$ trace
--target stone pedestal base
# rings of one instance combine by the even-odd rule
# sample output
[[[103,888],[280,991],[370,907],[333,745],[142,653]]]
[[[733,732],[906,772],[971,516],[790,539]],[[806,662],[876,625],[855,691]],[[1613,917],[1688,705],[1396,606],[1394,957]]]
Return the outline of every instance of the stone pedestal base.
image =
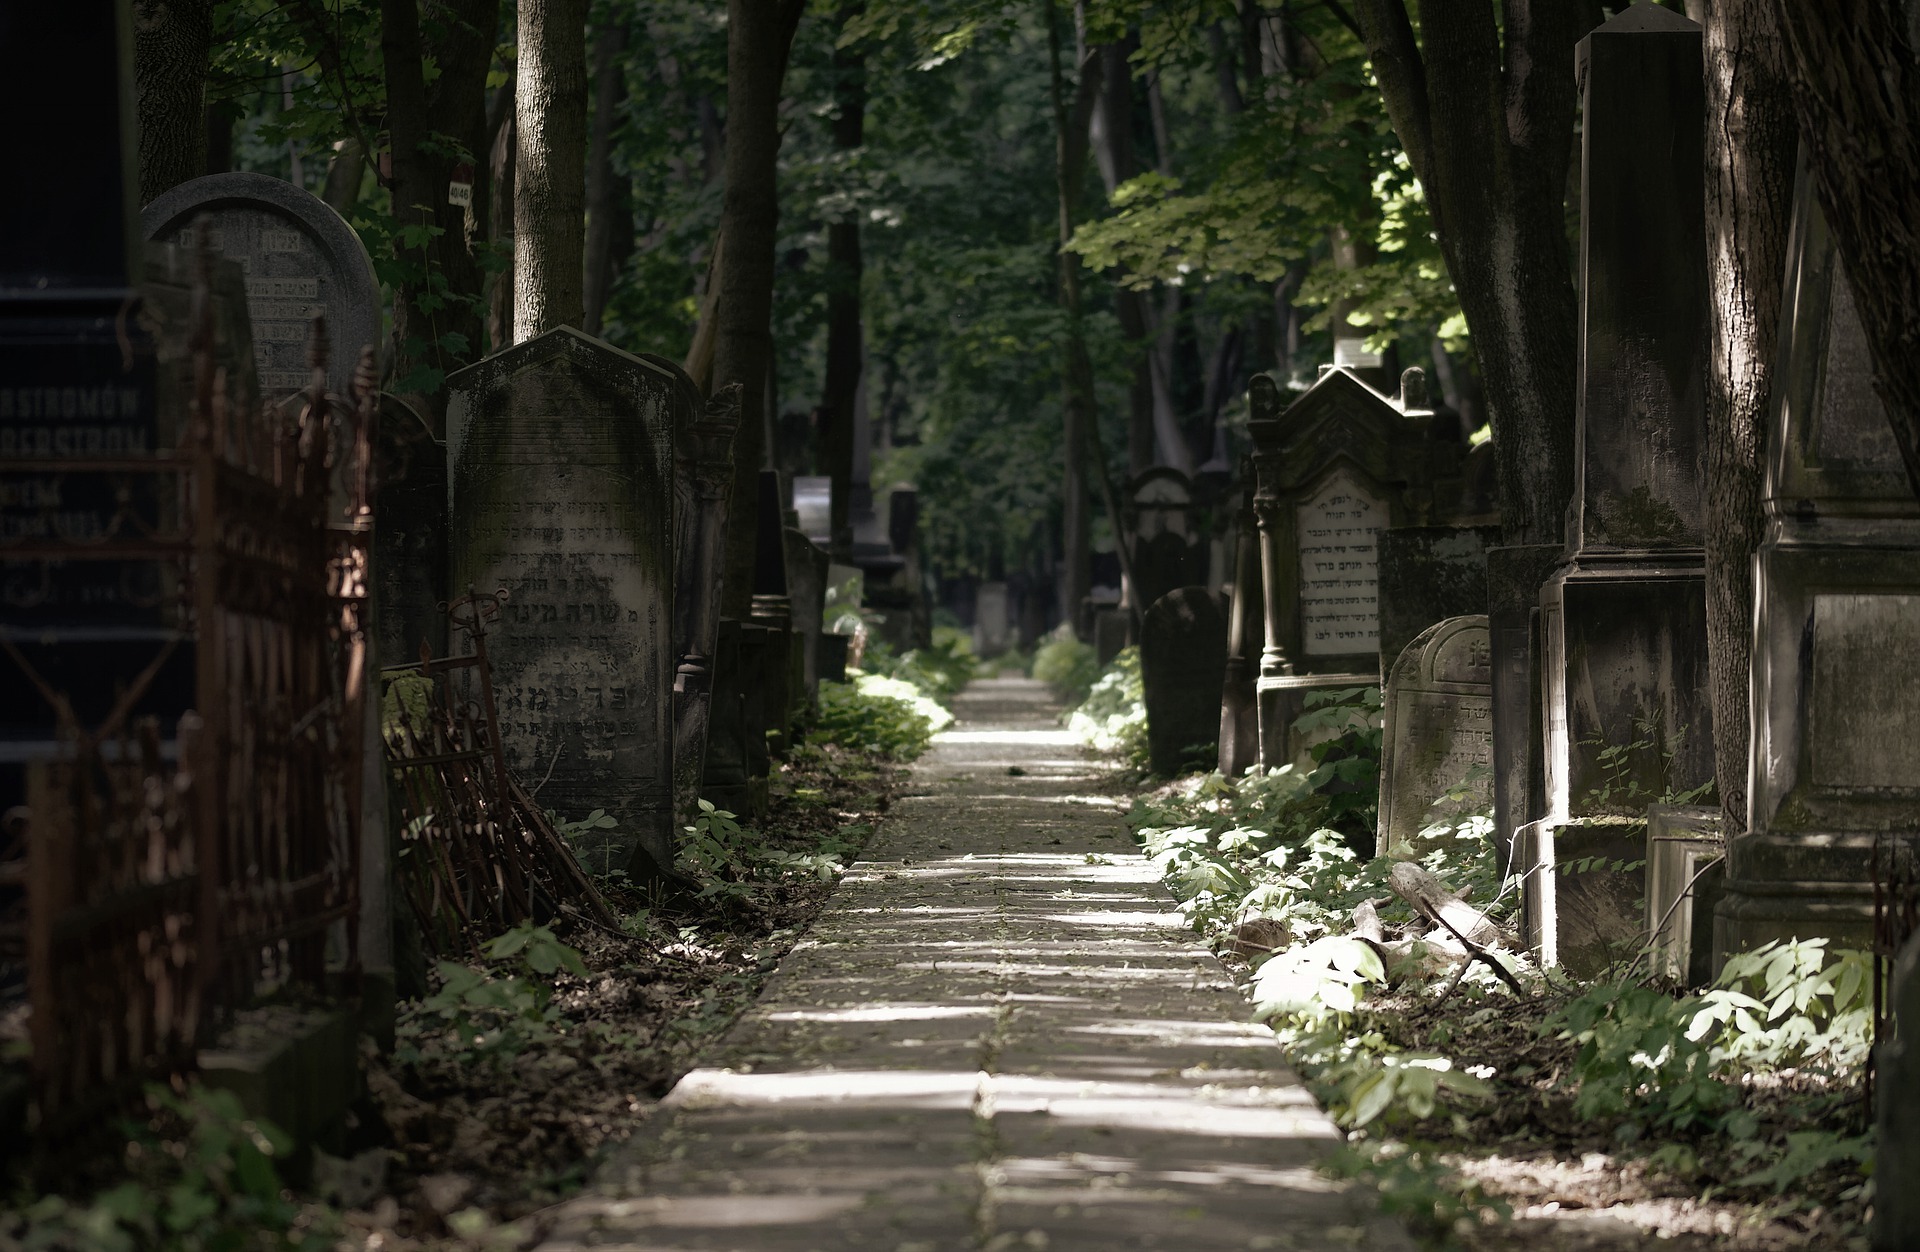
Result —
[[[1305,710],[1306,696],[1316,691],[1379,686],[1378,676],[1370,673],[1334,673],[1326,674],[1260,676],[1256,690],[1260,764],[1268,768],[1276,768],[1296,761],[1307,746],[1293,728],[1293,723]]]

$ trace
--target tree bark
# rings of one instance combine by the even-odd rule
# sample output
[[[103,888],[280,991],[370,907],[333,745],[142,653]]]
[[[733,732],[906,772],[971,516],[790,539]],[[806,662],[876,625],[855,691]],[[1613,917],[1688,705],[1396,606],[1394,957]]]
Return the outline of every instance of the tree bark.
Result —
[[[615,215],[626,208],[624,198],[617,194],[617,176],[612,168],[611,150],[617,112],[626,95],[623,58],[629,36],[629,24],[618,15],[610,16],[596,33],[593,119],[586,175],[586,215],[587,227],[582,328],[589,334],[599,335],[612,280],[616,230]]]
[[[1079,258],[1066,249],[1074,231],[1089,144],[1091,118],[1098,94],[1097,52],[1081,66],[1076,94],[1069,100],[1065,83],[1057,6],[1049,0],[1046,9],[1049,44],[1051,101],[1055,124],[1058,221],[1059,300],[1064,313],[1062,416],[1063,420],[1062,562],[1057,575],[1060,620],[1073,623],[1090,587],[1090,521],[1086,475],[1090,451],[1097,447],[1097,408],[1092,367],[1084,333]],[[1119,543],[1123,566],[1130,564],[1125,541]],[[1118,538],[1121,525],[1117,513],[1112,519]]]
[[[862,283],[864,271],[860,223],[857,214],[828,225],[827,338],[819,441],[820,469],[832,479],[830,549],[835,560],[850,563],[852,543],[850,504],[854,451],[854,411],[863,363]],[[833,130],[834,147],[841,155],[851,154],[863,146],[867,89],[864,52],[855,47],[837,47],[833,56],[835,115]],[[848,5],[840,13],[843,28],[863,11],[864,5]]]
[[[514,340],[521,343],[561,325],[580,326],[584,316],[583,269],[587,84],[585,66],[586,0],[524,0],[520,7],[516,95]]]
[[[1874,367],[1875,380],[1915,492],[1920,494],[1920,214],[1920,70],[1915,53],[1920,34],[1895,0],[1772,0],[1795,85],[1793,95],[1819,196],[1859,311]]]
[[[406,273],[395,285],[390,372],[396,387],[416,394],[439,430],[444,411],[443,376],[477,358],[481,351],[483,270],[466,241],[464,208],[447,203],[447,189],[456,159],[440,136],[450,136],[472,153],[486,149],[485,80],[499,20],[499,0],[448,0],[434,50],[439,73],[429,88],[424,75],[425,52],[417,0],[381,0],[381,41],[388,96],[387,125],[391,155],[390,195],[398,225],[438,227],[440,234],[415,247],[396,237],[394,254]]]
[[[717,388],[736,383],[742,386],[741,418],[734,441],[734,505],[730,510],[722,590],[723,613],[743,619],[749,615],[757,520],[757,478],[763,463],[767,379],[773,351],[770,326],[775,276],[778,213],[777,158],[781,140],[778,111],[791,44],[804,7],[803,0],[728,0],[728,91],[724,164],[725,182],[720,230],[725,240],[725,263],[719,267],[712,384]]]
[[[492,275],[487,291],[487,327],[489,351],[498,352],[512,343],[514,299],[514,271],[513,267],[516,127],[515,84],[511,78],[498,89],[493,111],[498,114],[489,153],[490,176],[489,197],[489,240],[503,264]]]
[[[212,0],[137,0],[133,7],[135,76],[139,127],[138,163],[141,204],[148,203],[167,190],[207,172],[207,134],[205,92],[212,34]]]
[[[1747,814],[1750,671],[1754,595],[1752,557],[1761,537],[1764,435],[1781,302],[1797,134],[1786,62],[1770,0],[1689,0],[1689,16],[1704,26],[1707,105],[1705,198],[1709,275],[1710,367],[1707,422],[1706,604],[1717,785],[1728,834],[1744,832]]]
[[[1424,55],[1403,0],[1357,0],[1355,7],[1391,121],[1423,186],[1437,236],[1479,356],[1494,427],[1503,527],[1507,543],[1559,542],[1572,492],[1577,319],[1564,210],[1575,106],[1574,48],[1592,21],[1587,6],[1544,0],[1516,0],[1505,7],[1505,47],[1491,0],[1431,0],[1421,7]]]

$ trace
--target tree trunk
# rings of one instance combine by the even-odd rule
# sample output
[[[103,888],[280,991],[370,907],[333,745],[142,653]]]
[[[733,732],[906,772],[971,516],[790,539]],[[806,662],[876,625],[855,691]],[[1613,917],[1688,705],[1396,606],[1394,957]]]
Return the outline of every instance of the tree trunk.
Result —
[[[1819,196],[1861,318],[1874,367],[1876,390],[1884,403],[1912,485],[1920,494],[1920,217],[1913,206],[1920,203],[1920,69],[1914,52],[1920,37],[1895,0],[1773,0],[1795,86],[1793,94]]]
[[[587,231],[584,280],[583,329],[589,334],[598,336],[612,283],[616,228],[615,215],[627,206],[616,188],[617,176],[612,168],[611,149],[618,109],[626,96],[623,57],[629,37],[629,24],[618,16],[610,16],[595,35],[594,109],[587,168],[586,201]]]
[[[524,0],[520,7],[516,95],[514,340],[521,343],[561,325],[580,326],[584,315],[583,270],[587,82],[585,68],[586,0]]]
[[[1578,319],[1563,210],[1575,108],[1574,47],[1591,22],[1586,7],[1546,0],[1516,0],[1505,7],[1505,48],[1490,0],[1449,0],[1423,5],[1424,58],[1403,0],[1358,0],[1355,6],[1391,121],[1423,186],[1437,236],[1478,353],[1494,426],[1503,527],[1508,544],[1559,542],[1572,492]]]
[[[832,479],[830,548],[835,561],[850,562],[852,542],[850,503],[854,450],[854,410],[863,362],[862,288],[863,262],[860,221],[855,215],[828,225],[827,338],[819,441],[820,469]],[[834,148],[843,154],[856,151],[864,145],[864,121],[867,90],[864,52],[852,47],[837,47],[833,56],[835,116],[833,127]],[[864,6],[850,5],[840,12],[842,29],[863,11]]]
[[[135,75],[139,126],[138,154],[140,199],[144,205],[171,188],[207,172],[207,134],[205,92],[212,34],[212,0],[137,0],[133,6]]]
[[[322,197],[326,203],[343,217],[351,217],[358,203],[365,170],[365,155],[357,138],[350,136],[336,141],[329,163]]]
[[[429,89],[424,76],[425,53],[417,0],[381,0],[381,41],[388,96],[387,122],[391,161],[390,189],[394,215],[401,226],[437,226],[442,233],[414,247],[396,237],[395,254],[403,275],[395,285],[390,373],[396,390],[415,394],[428,410],[438,431],[444,410],[443,376],[478,358],[485,324],[478,311],[484,272],[466,241],[464,208],[447,203],[447,190],[455,160],[441,136],[450,136],[472,153],[486,149],[486,75],[499,21],[499,0],[447,0],[433,53],[441,70]]]
[[[1704,26],[1707,105],[1705,202],[1710,284],[1710,367],[1707,424],[1706,604],[1717,785],[1727,833],[1735,836],[1746,829],[1753,596],[1752,557],[1761,537],[1764,436],[1781,299],[1797,133],[1786,63],[1770,0],[1689,0],[1689,15]]]
[[[1047,0],[1051,99],[1056,131],[1059,297],[1066,321],[1063,361],[1062,415],[1063,419],[1062,560],[1057,581],[1061,621],[1075,623],[1081,602],[1089,594],[1091,551],[1086,469],[1091,448],[1097,447],[1097,409],[1093,372],[1084,334],[1079,257],[1066,249],[1074,231],[1089,142],[1089,130],[1099,82],[1093,55],[1081,67],[1078,87],[1071,103],[1066,96],[1056,4]],[[1123,563],[1128,561],[1124,540],[1119,544]],[[1117,514],[1112,519],[1118,539],[1121,526]]]
[[[490,148],[489,225],[488,238],[503,265],[492,275],[487,294],[487,328],[489,351],[498,352],[512,343],[514,299],[514,229],[516,128],[515,83],[511,77],[497,91],[493,112],[498,114]]]
[[[758,476],[763,464],[767,375],[772,356],[771,323],[778,218],[777,157],[781,139],[778,111],[789,52],[804,5],[801,0],[729,0],[725,187],[720,230],[725,239],[725,263],[719,267],[712,384],[717,388],[736,383],[742,385],[742,417],[735,437],[733,506],[730,510],[722,591],[723,613],[743,619],[749,615],[757,520]]]

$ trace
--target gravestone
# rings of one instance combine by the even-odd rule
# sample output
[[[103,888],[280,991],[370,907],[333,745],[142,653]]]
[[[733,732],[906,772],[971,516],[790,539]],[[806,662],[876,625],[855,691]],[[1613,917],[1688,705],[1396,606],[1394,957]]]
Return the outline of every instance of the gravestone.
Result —
[[[832,479],[824,475],[795,475],[792,480],[792,499],[797,518],[796,526],[810,541],[823,548],[831,548],[832,498]]]
[[[1652,805],[1648,811],[1648,843],[1646,877],[1646,932],[1654,973],[1674,984],[1693,988],[1710,983],[1714,977],[1713,920],[1715,907],[1723,891],[1725,842],[1721,832],[1721,813],[1717,806]]]
[[[429,421],[399,397],[384,396],[377,423],[374,471],[379,504],[371,557],[377,654],[381,664],[394,665],[416,661],[424,644],[436,658],[448,654],[448,622],[443,606],[453,599],[448,587],[448,482],[445,444],[434,438]]]
[[[1424,850],[1418,836],[1432,818],[1458,815],[1433,812],[1437,801],[1463,784],[1471,795],[1470,808],[1491,802],[1492,742],[1492,669],[1487,617],[1483,615],[1451,617],[1430,627],[1403,650],[1389,674],[1384,691],[1384,723],[1377,847],[1380,855],[1417,855]]]
[[[673,689],[674,748],[673,803],[681,825],[694,819],[708,756],[708,737],[714,709],[722,568],[727,518],[733,484],[733,438],[738,426],[741,391],[738,383],[724,387],[702,405],[697,386],[677,365],[659,358],[646,357],[671,372],[683,397],[675,437],[675,559],[673,645],[678,660]]]
[[[783,532],[784,553],[793,627],[801,648],[801,682],[791,698],[795,718],[807,718],[817,703],[820,677],[820,647],[825,611],[824,601],[829,565],[828,553],[812,541],[797,525],[796,511],[788,511]]]
[[[799,641],[792,629],[791,601],[788,595],[781,489],[777,470],[761,470],[758,480],[754,577],[750,616],[752,623],[767,629],[762,710],[768,747],[774,758],[784,759],[788,751],[789,721],[793,689],[801,682]]]
[[[510,768],[523,779],[545,780],[540,800],[570,818],[603,807],[618,825],[582,853],[593,869],[627,868],[637,879],[673,862],[672,777],[674,650],[674,438],[677,410],[685,401],[680,378],[664,365],[627,354],[565,326],[463,369],[448,379],[452,586],[508,589],[502,627],[490,649],[504,745]]]
[[[141,212],[141,225],[147,239],[188,244],[195,220],[204,215],[210,223],[214,250],[241,266],[248,296],[258,385],[265,400],[278,400],[310,385],[304,356],[312,317],[325,316],[334,349],[328,366],[328,390],[350,396],[352,375],[363,346],[382,347],[380,288],[366,250],[352,228],[324,202],[292,183],[257,173],[232,172],[192,179],[161,194]]]
[[[699,797],[725,810],[744,817],[750,813],[752,805],[745,699],[741,651],[742,623],[730,618],[718,621],[712,658],[712,694]]]
[[[1248,390],[1257,484],[1254,506],[1259,525],[1265,637],[1257,689],[1261,763],[1273,768],[1291,762],[1301,748],[1290,731],[1310,690],[1374,685],[1379,683],[1378,534],[1388,528],[1434,521],[1435,464],[1426,437],[1431,415],[1424,407],[1424,379],[1417,370],[1408,370],[1399,402],[1378,393],[1345,369],[1331,368],[1283,412],[1277,383],[1267,375],[1255,375]]]
[[[1539,620],[1541,587],[1558,567],[1564,554],[1561,546],[1541,544],[1499,547],[1488,550],[1488,609],[1492,664],[1495,842],[1502,865],[1507,863],[1518,828],[1545,816],[1544,729],[1540,674]]]
[[[1580,43],[1584,74],[1581,249],[1582,345],[1575,417],[1575,494],[1568,516],[1567,559],[1542,588],[1540,618],[1546,823],[1519,865],[1528,876],[1528,933],[1544,959],[1594,960],[1643,926],[1640,870],[1589,871],[1578,901],[1553,902],[1567,864],[1643,865],[1646,806],[1712,781],[1713,747],[1706,640],[1703,548],[1707,287],[1703,200],[1704,105],[1700,26],[1658,5],[1632,5]]]
[[[1259,539],[1253,502],[1254,476],[1250,457],[1241,464],[1241,506],[1236,513],[1233,576],[1228,612],[1228,645],[1224,669],[1220,714],[1218,768],[1228,778],[1237,778],[1258,761],[1257,684],[1262,633]]]
[[[1165,776],[1210,765],[1219,728],[1218,693],[1225,674],[1227,627],[1216,598],[1202,586],[1175,589],[1149,607],[1144,617],[1140,649],[1151,770]]]
[[[1796,180],[1762,504],[1767,524],[1756,560],[1749,824],[1729,841],[1725,895],[1718,911],[1716,947],[1723,956],[1773,939],[1827,937],[1837,946],[1866,947],[1872,935],[1874,862],[1889,863],[1920,826],[1920,538],[1920,513],[1874,382],[1865,333],[1809,175],[1803,168]]]
[[[1380,673],[1389,675],[1403,649],[1430,626],[1451,617],[1487,614],[1488,610],[1487,551],[1499,543],[1498,525],[1389,528],[1379,539],[1379,569]]]
[[[1174,589],[1192,585],[1205,585],[1208,575],[1206,546],[1199,536],[1194,516],[1191,484],[1185,475],[1171,468],[1157,467],[1138,474],[1125,488],[1125,510],[1131,558],[1134,605],[1142,612]]]
[[[750,621],[741,624],[738,649],[742,728],[749,803],[743,813],[757,819],[765,816],[769,808],[772,761],[770,733],[775,716],[769,694],[776,666],[785,660],[775,652],[776,636],[782,633],[762,623]]]
[[[990,581],[981,584],[976,597],[974,635],[975,652],[983,657],[993,657],[1004,653],[1009,646],[1011,631],[1009,594],[1007,584],[1002,581]]]

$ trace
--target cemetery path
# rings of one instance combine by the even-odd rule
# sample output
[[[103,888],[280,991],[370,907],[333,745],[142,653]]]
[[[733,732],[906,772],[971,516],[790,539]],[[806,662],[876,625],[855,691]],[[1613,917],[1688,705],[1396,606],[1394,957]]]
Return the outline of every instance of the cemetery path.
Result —
[[[958,720],[915,769],[913,783],[813,929],[770,979],[758,1001],[560,1216],[546,1252],[588,1248],[946,1252],[964,1249],[1410,1249],[1414,1245],[1360,1193],[1317,1174],[1314,1164],[1340,1139],[1224,971],[1184,925],[1148,862],[1135,852],[1097,765],[1056,724],[1057,705],[1030,679],[1004,678],[973,683],[955,702]]]

